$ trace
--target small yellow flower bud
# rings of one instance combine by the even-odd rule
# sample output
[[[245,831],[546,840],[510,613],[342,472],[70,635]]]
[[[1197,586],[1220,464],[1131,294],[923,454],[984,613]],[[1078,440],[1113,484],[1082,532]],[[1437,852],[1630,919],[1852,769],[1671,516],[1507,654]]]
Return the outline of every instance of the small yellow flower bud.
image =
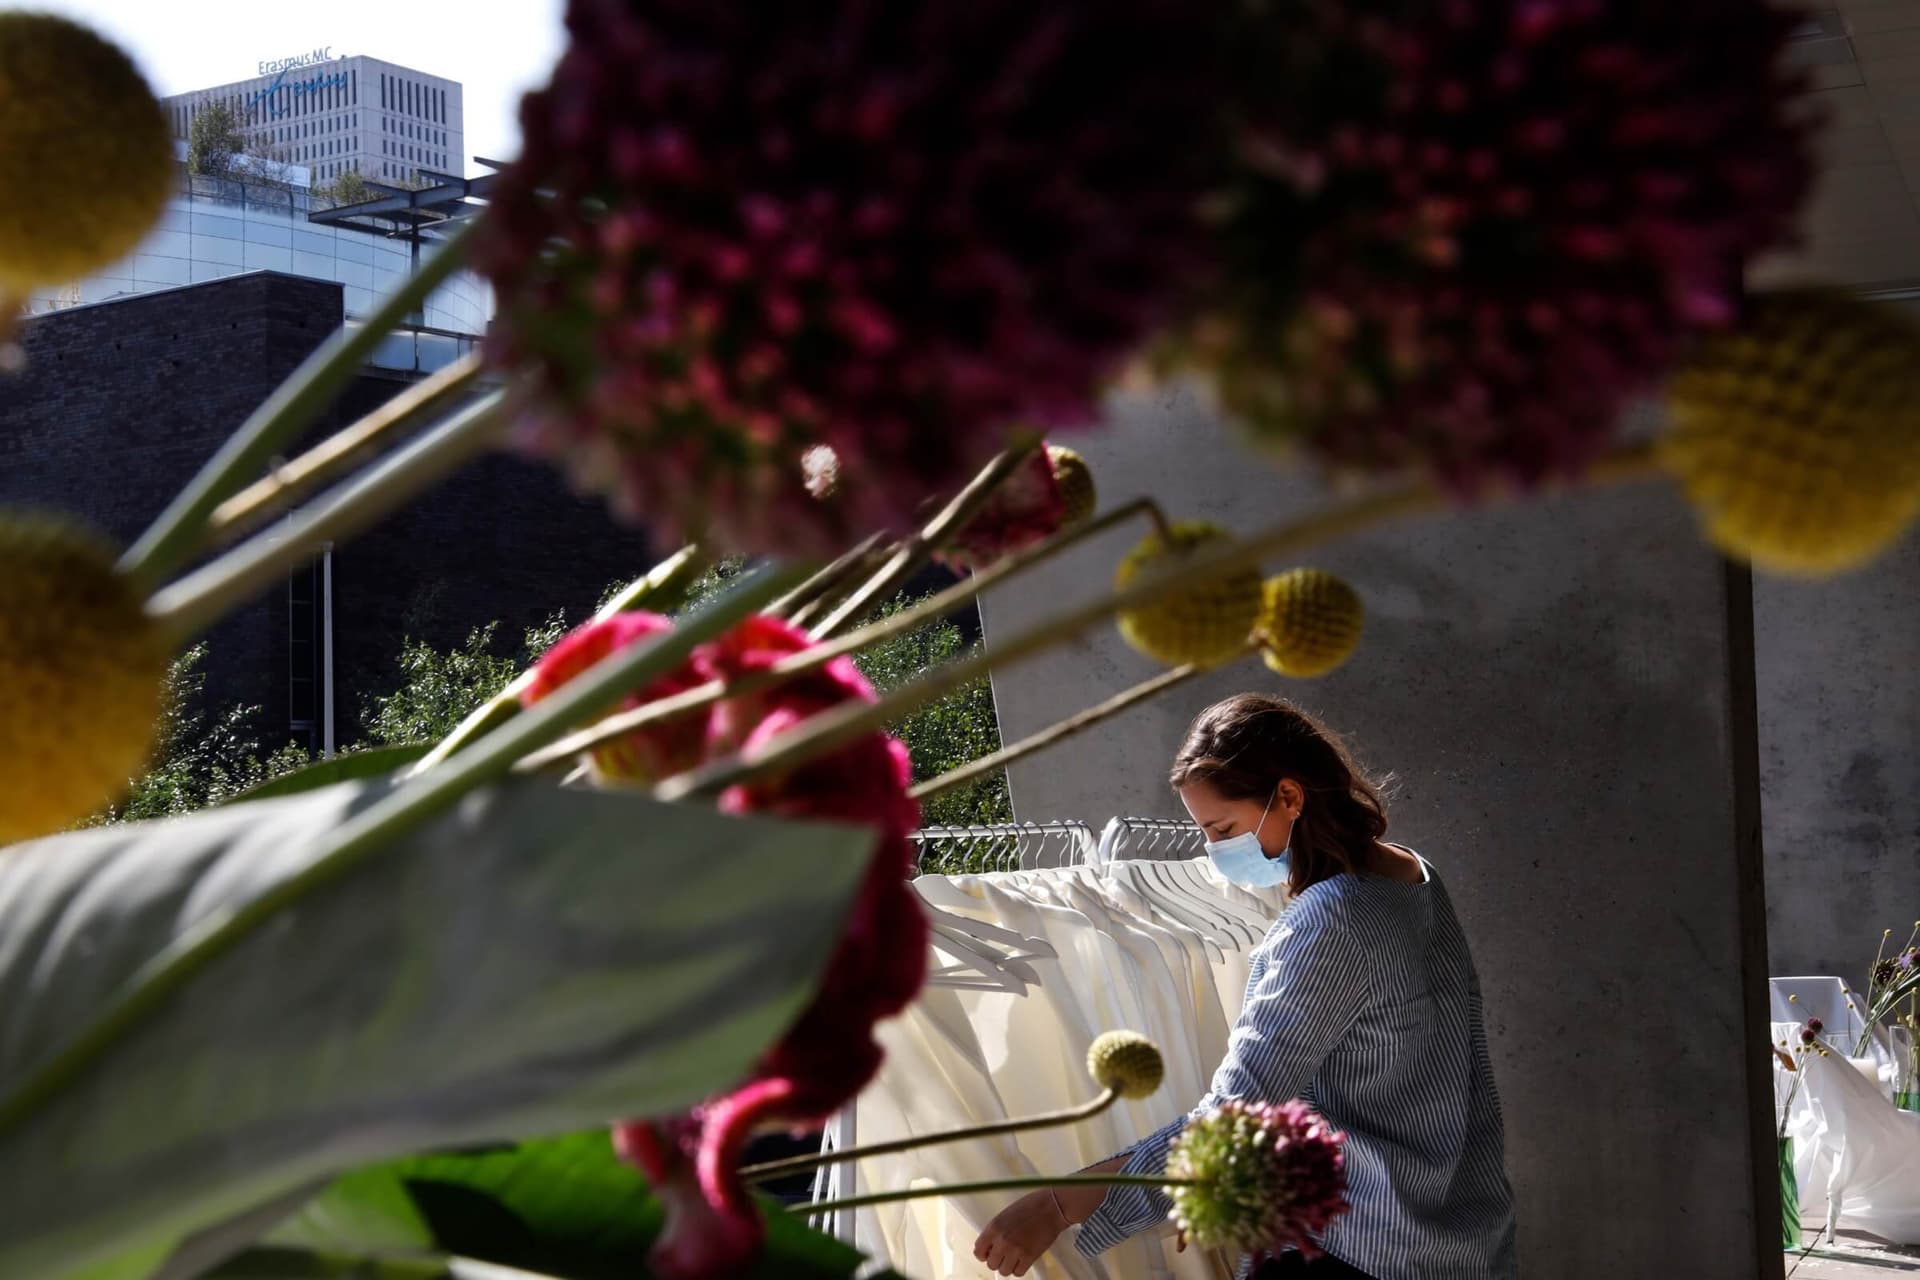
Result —
[[[1164,1064],[1161,1052],[1150,1039],[1133,1031],[1109,1031],[1096,1038],[1088,1051],[1087,1066],[1094,1081],[1128,1099],[1147,1098],[1158,1089],[1164,1077]]]

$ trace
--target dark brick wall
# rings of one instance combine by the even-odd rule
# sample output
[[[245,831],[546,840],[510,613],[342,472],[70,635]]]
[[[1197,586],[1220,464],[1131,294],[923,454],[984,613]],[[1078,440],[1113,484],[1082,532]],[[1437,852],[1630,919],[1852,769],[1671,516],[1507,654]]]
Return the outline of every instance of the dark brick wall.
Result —
[[[255,406],[342,320],[341,286],[274,273],[254,273],[45,315],[27,322],[20,337],[28,362],[23,374],[0,381],[0,503],[52,506],[82,516],[125,543],[135,537]],[[550,471],[506,456],[490,456],[470,464],[430,494],[334,554],[336,715],[340,742],[353,742],[361,705],[397,680],[392,665],[409,621],[436,646],[456,644],[472,626],[500,619],[503,651],[517,645],[521,629],[560,609],[581,618],[608,583],[642,571],[651,561],[644,536],[612,525],[598,505],[573,499]],[[209,696],[260,703],[272,738],[287,731],[288,631],[286,589],[282,584],[224,620],[210,633]],[[336,428],[400,388],[390,378],[362,375],[315,432]]]

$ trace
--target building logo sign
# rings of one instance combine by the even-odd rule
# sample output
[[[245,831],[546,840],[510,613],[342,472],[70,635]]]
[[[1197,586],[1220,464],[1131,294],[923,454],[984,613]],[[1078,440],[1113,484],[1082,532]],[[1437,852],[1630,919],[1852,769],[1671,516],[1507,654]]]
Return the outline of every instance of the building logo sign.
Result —
[[[268,118],[280,118],[292,113],[299,97],[320,93],[330,88],[347,88],[350,76],[344,72],[289,81],[287,76],[295,70],[332,60],[331,46],[325,46],[307,54],[259,63],[260,74],[275,77],[268,85],[247,99],[243,114],[251,114],[256,106],[262,106],[262,115]]]
[[[264,76],[278,73],[332,60],[331,46],[325,46],[308,53],[280,59],[258,62],[258,74]]]

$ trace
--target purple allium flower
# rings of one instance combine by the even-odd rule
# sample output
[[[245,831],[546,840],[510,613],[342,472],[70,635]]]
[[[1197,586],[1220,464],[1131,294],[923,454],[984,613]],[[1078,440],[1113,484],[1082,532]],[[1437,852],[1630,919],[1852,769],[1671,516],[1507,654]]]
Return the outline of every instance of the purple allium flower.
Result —
[[[1531,483],[1577,470],[1606,447],[1623,402],[1662,375],[1690,336],[1726,323],[1735,311],[1744,262],[1788,236],[1811,177],[1810,123],[1794,101],[1804,82],[1779,62],[1796,14],[1757,0],[1459,0],[1381,5],[1302,0],[1264,10],[1235,43],[1248,60],[1235,82],[1246,105],[1240,183],[1221,216],[1223,294],[1174,349],[1213,373],[1224,405],[1268,437],[1303,438],[1335,461],[1372,468],[1421,467],[1470,492],[1490,477]]]
[[[1300,1100],[1277,1104],[1233,1101],[1189,1122],[1168,1152],[1167,1176],[1190,1183],[1169,1188],[1176,1220],[1191,1241],[1204,1247],[1224,1246],[1246,1252],[1275,1252],[1294,1247],[1310,1258],[1319,1254],[1317,1239],[1336,1218],[1348,1211],[1342,1137]]]
[[[1195,209],[1217,159],[1215,30],[1175,0],[1068,0],[1041,6],[998,0],[892,5],[743,5],[705,0],[570,0],[569,46],[550,83],[523,103],[524,153],[495,189],[481,261],[501,300],[491,358],[516,374],[519,438],[667,538],[708,532],[735,549],[793,551],[908,520],[921,500],[963,481],[1023,423],[1072,424],[1092,418],[1099,387],[1151,330],[1173,318],[1205,255]],[[821,443],[834,447],[841,476],[835,503],[810,499],[802,457]]]

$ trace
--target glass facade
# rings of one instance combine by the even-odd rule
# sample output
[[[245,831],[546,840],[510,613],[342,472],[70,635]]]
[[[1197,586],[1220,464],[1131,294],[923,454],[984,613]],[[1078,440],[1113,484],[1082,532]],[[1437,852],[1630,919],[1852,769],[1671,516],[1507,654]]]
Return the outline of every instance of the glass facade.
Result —
[[[411,268],[408,243],[307,221],[310,197],[306,191],[195,176],[188,189],[173,197],[158,226],[128,257],[77,284],[35,292],[29,304],[32,313],[180,286],[254,270],[274,270],[343,284],[349,323],[369,313],[378,298],[395,288]],[[493,309],[490,289],[478,276],[461,271],[430,296],[424,313],[425,333],[390,338],[374,362],[385,367],[433,369],[452,360],[483,332]]]

